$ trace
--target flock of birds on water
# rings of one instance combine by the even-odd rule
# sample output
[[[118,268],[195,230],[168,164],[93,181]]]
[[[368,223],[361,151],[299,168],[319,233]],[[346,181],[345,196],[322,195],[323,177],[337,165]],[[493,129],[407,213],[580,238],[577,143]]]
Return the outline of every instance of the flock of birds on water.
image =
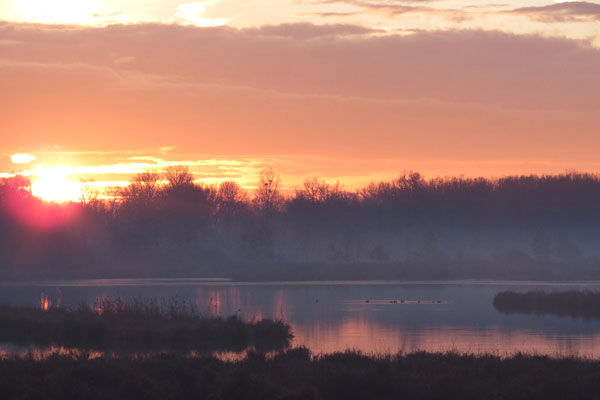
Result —
[[[416,303],[419,304],[423,303],[426,304],[441,304],[441,300],[424,301],[422,302],[421,300],[417,300]],[[389,300],[389,303],[392,304],[399,304],[397,303],[404,304],[405,302],[408,303],[415,303],[415,301],[395,300]],[[365,300],[365,303],[370,303],[370,300]]]
[[[400,300],[389,300],[388,304],[403,304],[407,303],[414,304],[414,303],[419,304],[423,303],[424,304],[440,304],[443,302],[440,300],[430,300],[424,301],[418,300],[414,301],[406,300],[406,301],[402,299]],[[386,301],[376,301],[376,304],[381,304]],[[364,300],[364,303],[371,303],[371,301],[367,299],[368,300]],[[319,303],[319,299],[315,299],[315,303]]]

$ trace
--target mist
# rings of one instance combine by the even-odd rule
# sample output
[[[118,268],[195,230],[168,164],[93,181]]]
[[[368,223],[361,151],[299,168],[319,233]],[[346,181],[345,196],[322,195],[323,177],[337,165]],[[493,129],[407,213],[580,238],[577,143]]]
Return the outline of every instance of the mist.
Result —
[[[186,167],[177,166],[160,173],[151,171],[135,176],[128,186],[111,189],[103,195],[93,187],[84,185],[79,203],[45,203],[31,195],[29,180],[19,176],[3,179],[1,189],[1,276],[5,279],[48,279],[118,277],[216,277],[243,280],[305,280],[338,279],[362,280],[461,279],[597,279],[600,256],[598,249],[600,213],[596,206],[600,200],[600,175],[573,172],[557,175],[508,176],[496,179],[456,177],[425,179],[417,172],[406,172],[393,180],[372,183],[356,191],[347,191],[341,183],[328,183],[316,177],[309,178],[292,192],[282,192],[280,175],[273,168],[262,171],[256,190],[248,192],[231,180],[215,187],[198,183]]]

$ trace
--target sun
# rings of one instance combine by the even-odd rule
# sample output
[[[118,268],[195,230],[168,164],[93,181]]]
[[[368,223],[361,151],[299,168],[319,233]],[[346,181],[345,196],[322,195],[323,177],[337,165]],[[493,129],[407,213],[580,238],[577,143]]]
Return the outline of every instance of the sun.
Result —
[[[30,22],[47,23],[68,23],[72,24],[92,22],[99,10],[100,5],[98,0],[13,0],[13,11],[23,19]]]
[[[38,178],[33,180],[31,188],[33,195],[46,201],[57,202],[61,202],[78,201],[81,196],[81,183],[70,181],[66,170],[58,167],[59,168],[46,168],[39,172]]]

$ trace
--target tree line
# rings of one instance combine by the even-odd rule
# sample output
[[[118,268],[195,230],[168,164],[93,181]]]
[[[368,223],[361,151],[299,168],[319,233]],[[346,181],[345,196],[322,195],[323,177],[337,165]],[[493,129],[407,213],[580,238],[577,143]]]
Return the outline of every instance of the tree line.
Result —
[[[100,193],[93,182],[83,184],[79,202],[63,204],[46,203],[32,196],[29,179],[19,175],[0,180],[0,276],[35,276],[42,270],[47,275],[115,274],[125,271],[162,275],[198,273],[213,274],[224,270],[221,266],[234,266],[248,270],[274,264],[363,264],[462,265],[466,263],[520,265],[571,263],[594,265],[600,258],[595,246],[600,236],[600,175],[572,172],[554,175],[507,176],[495,179],[456,177],[426,179],[417,172],[406,172],[389,181],[375,182],[354,191],[346,190],[341,183],[329,183],[316,177],[307,178],[301,186],[289,191],[283,191],[280,174],[271,167],[260,172],[255,190],[247,191],[232,180],[216,185],[207,185],[197,181],[186,166],[171,166],[162,172],[148,171],[135,175],[128,185]]]

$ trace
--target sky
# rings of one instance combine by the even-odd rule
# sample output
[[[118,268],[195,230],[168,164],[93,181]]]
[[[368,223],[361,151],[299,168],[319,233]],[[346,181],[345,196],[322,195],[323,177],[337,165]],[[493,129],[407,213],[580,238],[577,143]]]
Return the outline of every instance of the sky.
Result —
[[[0,177],[20,172],[31,177],[37,195],[57,200],[77,197],[81,180],[93,180],[102,187],[123,184],[134,174],[178,164],[188,165],[199,181],[213,184],[234,179],[251,190],[261,169],[271,166],[280,171],[285,187],[292,188],[313,174],[352,190],[373,180],[390,179],[406,170],[418,170],[426,176],[495,176],[530,173],[555,173],[570,170],[600,172],[600,33],[600,2],[560,2],[549,0],[511,0],[490,4],[466,0],[210,0],[195,2],[168,0],[0,0]]]

